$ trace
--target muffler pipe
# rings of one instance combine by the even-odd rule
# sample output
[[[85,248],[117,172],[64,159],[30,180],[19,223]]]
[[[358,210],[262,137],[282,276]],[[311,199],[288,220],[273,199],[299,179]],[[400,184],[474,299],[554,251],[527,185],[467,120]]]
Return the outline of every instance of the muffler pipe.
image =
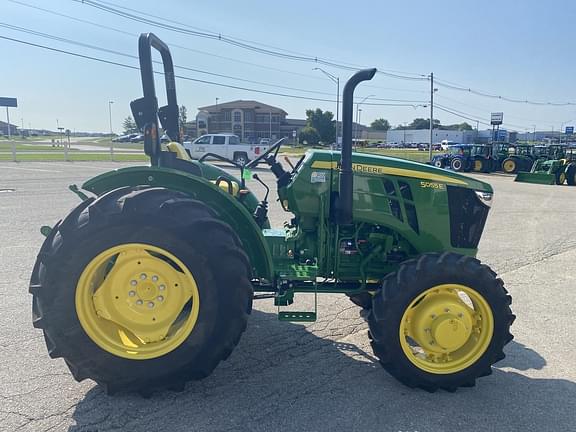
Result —
[[[343,89],[342,124],[342,142],[340,172],[339,183],[339,195],[337,203],[337,222],[342,225],[347,225],[352,223],[353,187],[352,154],[352,140],[354,91],[357,85],[363,81],[371,80],[377,71],[376,67],[358,71],[348,80]]]

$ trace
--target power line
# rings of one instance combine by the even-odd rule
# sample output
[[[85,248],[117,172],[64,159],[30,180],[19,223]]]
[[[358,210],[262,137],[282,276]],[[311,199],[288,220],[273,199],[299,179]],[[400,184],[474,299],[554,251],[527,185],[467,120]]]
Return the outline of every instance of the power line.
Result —
[[[555,102],[533,101],[526,99],[521,99],[508,97],[490,93],[482,91],[441,80],[437,80],[438,85],[450,89],[488,98],[495,99],[507,102],[531,105],[542,106],[571,106],[576,105],[576,102]]]
[[[138,57],[133,55],[109,49],[64,38],[9,24],[0,22],[0,26],[8,29],[25,33],[53,40],[100,51],[133,59],[138,59]],[[175,68],[222,78],[231,79],[254,84],[297,91],[300,92],[327,95],[332,95],[332,93],[304,89],[263,82],[212,72],[184,66],[175,65]],[[400,99],[378,98],[373,96],[372,100],[392,102],[397,102],[412,103],[416,104],[425,103],[425,101]],[[152,61],[157,64],[163,64],[158,61]]]
[[[224,43],[258,53],[294,61],[309,62],[351,71],[358,71],[357,67],[348,66],[344,64],[334,62],[314,56],[292,54],[285,51],[263,48],[217,33],[196,30],[188,26],[185,27],[168,24],[137,15],[112,7],[100,2],[89,0],[72,0],[83,4],[123,18],[161,28],[167,30],[186,35],[220,41]],[[412,81],[425,81],[427,78],[422,74],[403,75],[396,73],[388,72],[380,69],[379,73],[388,77]],[[162,17],[158,18],[166,22]]]
[[[269,91],[250,88],[204,80],[180,75],[175,75],[176,78],[188,81],[217,86],[239,90],[257,93],[296,99],[334,103],[334,100],[309,97]],[[135,70],[140,70],[140,67],[87,55],[64,50],[22,40],[0,35],[0,39],[2,39],[59,53],[108,64]],[[387,103],[374,103],[364,102],[363,105],[376,106],[407,106],[411,107],[415,104]],[[158,71],[154,71],[155,74],[163,75],[163,73]]]
[[[241,60],[236,58],[216,54],[209,52],[196,49],[170,42],[167,43],[172,47],[204,55],[254,67],[284,73],[315,80],[324,81],[321,77],[269,66],[253,62]],[[83,19],[20,1],[16,0],[6,0],[12,3],[46,13],[89,25],[121,34],[132,37],[137,37],[139,34],[126,31],[110,26]],[[421,93],[427,93],[426,91],[420,90],[401,88],[384,87],[371,84],[365,84],[364,87],[402,92]],[[117,6],[130,10],[132,9],[121,6]]]

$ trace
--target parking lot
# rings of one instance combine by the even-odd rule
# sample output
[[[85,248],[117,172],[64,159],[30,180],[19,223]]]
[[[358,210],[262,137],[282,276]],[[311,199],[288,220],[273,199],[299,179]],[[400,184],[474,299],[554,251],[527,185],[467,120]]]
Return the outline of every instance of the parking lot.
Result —
[[[30,272],[43,238],[39,230],[42,225],[52,225],[78,203],[78,198],[66,189],[70,183],[79,183],[97,174],[127,164],[98,162],[0,163],[0,341],[0,431],[140,431],[144,430],[195,431],[356,431],[576,431],[576,323],[574,319],[576,299],[576,187],[521,184],[504,175],[474,175],[494,185],[495,201],[480,246],[479,258],[498,272],[513,297],[513,311],[518,317],[512,329],[516,339],[507,346],[505,359],[498,364],[491,376],[480,379],[476,387],[432,394],[402,386],[382,369],[373,356],[368,342],[367,329],[356,308],[345,296],[329,295],[319,297],[319,320],[311,325],[278,322],[272,300],[257,300],[248,328],[234,354],[204,381],[188,384],[183,393],[163,392],[145,400],[136,395],[106,396],[93,381],[75,382],[62,360],[49,359],[41,332],[31,326],[31,297],[27,291]],[[290,216],[272,202],[271,219],[278,226]],[[262,180],[273,185],[272,174],[262,169]],[[250,184],[259,194],[263,188]]]

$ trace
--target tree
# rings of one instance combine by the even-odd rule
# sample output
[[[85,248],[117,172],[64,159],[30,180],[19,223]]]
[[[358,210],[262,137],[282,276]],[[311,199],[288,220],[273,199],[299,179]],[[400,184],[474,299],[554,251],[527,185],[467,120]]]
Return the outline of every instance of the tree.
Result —
[[[390,124],[387,119],[382,118],[378,118],[372,122],[370,126],[372,129],[382,131],[386,131],[390,129]]]
[[[187,120],[187,108],[183,105],[179,107],[179,121],[180,125],[182,125],[186,124]]]
[[[307,121],[306,123],[307,127],[313,128],[319,136],[319,140],[327,144],[333,143],[335,140],[335,123],[333,119],[334,116],[332,112],[328,111],[323,112],[321,109],[317,108],[316,110],[306,110]]]
[[[300,144],[314,145],[318,144],[320,140],[320,136],[318,132],[314,127],[306,126],[300,131],[298,140]]]
[[[138,128],[135,122],[130,115],[124,119],[123,123],[124,133],[127,134],[138,132]]]
[[[429,129],[430,127],[430,120],[428,119],[420,118],[416,118],[406,127],[400,127],[397,129],[418,129],[416,130],[425,129]],[[436,119],[434,119],[434,127],[439,129],[440,125],[440,121]]]

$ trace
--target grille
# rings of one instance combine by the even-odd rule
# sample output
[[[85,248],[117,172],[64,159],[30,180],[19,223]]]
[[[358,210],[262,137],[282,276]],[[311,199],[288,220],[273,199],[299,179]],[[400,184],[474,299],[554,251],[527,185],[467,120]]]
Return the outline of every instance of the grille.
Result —
[[[450,221],[451,245],[458,248],[477,248],[479,242],[482,234],[488,213],[489,208],[481,202],[476,195],[474,190],[458,187],[448,186],[447,190],[448,194]]]

